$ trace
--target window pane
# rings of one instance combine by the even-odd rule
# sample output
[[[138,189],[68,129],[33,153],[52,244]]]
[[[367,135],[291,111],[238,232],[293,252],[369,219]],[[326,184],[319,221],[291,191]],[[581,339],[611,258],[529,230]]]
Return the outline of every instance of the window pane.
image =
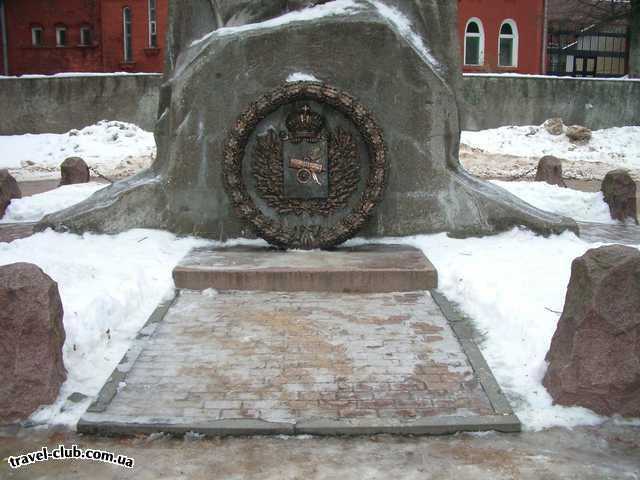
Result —
[[[511,25],[506,23],[503,25],[502,25],[500,33],[502,35],[513,35],[513,31]]]
[[[467,37],[466,41],[465,64],[470,65],[480,65],[480,37]]]
[[[467,27],[466,33],[480,33],[480,30],[478,24],[475,22],[470,22],[468,26]]]
[[[131,10],[128,7],[123,10],[124,30],[123,34],[124,38],[124,62],[133,62],[132,37]]]
[[[513,39],[505,39],[501,38],[500,41],[499,64],[502,66],[513,66]]]

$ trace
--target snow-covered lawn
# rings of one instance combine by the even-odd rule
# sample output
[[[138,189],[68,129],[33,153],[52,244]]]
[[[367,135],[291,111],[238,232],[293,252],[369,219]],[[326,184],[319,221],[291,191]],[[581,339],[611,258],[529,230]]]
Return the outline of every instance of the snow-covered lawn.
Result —
[[[545,357],[563,305],[573,259],[600,245],[589,244],[570,233],[544,238],[526,230],[515,229],[497,236],[462,240],[449,238],[444,234],[385,240],[406,243],[421,248],[438,269],[440,290],[451,300],[457,303],[464,313],[471,317],[484,338],[480,347],[499,383],[507,395],[526,429],[535,430],[556,426],[592,425],[602,422],[603,418],[584,408],[554,406],[550,396],[541,383],[546,369]]]
[[[589,143],[582,145],[572,144],[566,135],[553,136],[540,126],[507,126],[499,128],[475,132],[469,131],[462,131],[461,143],[469,147],[496,154],[540,158],[546,155],[552,155],[567,160],[589,162],[600,162],[608,164],[616,168],[623,168],[636,169],[640,168],[640,126],[632,126],[599,130],[593,131],[593,137]]]
[[[60,177],[60,165],[67,157],[78,156],[84,159],[88,165],[107,177],[121,177],[131,175],[149,166],[157,154],[153,134],[145,131],[132,124],[114,121],[102,121],[97,124],[63,134],[31,134],[7,136],[0,136],[0,168],[6,168],[20,181]]]
[[[50,191],[18,199],[13,199],[6,211],[4,217],[0,219],[0,223],[33,222],[41,220],[46,215],[64,209],[82,201],[97,191],[108,186],[103,183],[91,182],[91,183],[62,186]]]
[[[578,221],[614,224],[620,223],[611,218],[608,206],[605,202],[602,192],[585,192],[556,186],[541,182],[532,182],[520,181],[516,182],[492,181],[492,182],[532,205],[543,210],[572,218]]]
[[[171,273],[174,266],[191,248],[207,242],[191,238],[179,239],[167,232],[146,230],[133,230],[116,236],[86,234],[82,236],[46,231],[25,239],[0,244],[0,265],[21,262],[35,263],[58,283],[63,304],[66,339],[64,347],[64,360],[68,373],[57,402],[36,413],[33,418],[38,422],[58,423],[74,425],[89,404],[87,400],[66,411],[61,411],[65,399],[74,391],[90,396],[95,396],[129,347],[132,340],[161,300],[174,288]]]

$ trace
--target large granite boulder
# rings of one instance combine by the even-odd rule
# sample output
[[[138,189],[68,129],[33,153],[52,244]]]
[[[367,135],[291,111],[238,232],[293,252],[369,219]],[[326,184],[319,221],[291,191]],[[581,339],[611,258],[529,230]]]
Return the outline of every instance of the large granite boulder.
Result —
[[[60,166],[61,172],[61,177],[60,186],[73,184],[88,183],[90,180],[90,172],[87,164],[81,157],[71,157],[64,160]]]
[[[549,184],[562,187],[566,187],[563,177],[562,160],[553,156],[545,156],[539,160],[536,174],[535,181],[540,182],[545,182]]]
[[[0,267],[0,328],[2,332],[0,336],[0,424],[14,423],[26,418],[40,406],[51,403],[57,398],[60,387],[66,378],[62,350],[65,339],[65,333],[63,325],[63,310],[57,284],[36,265],[25,263],[18,263]]]
[[[584,255],[574,260],[564,308],[546,358],[549,364],[543,383],[557,404],[584,406],[604,415],[619,414],[626,416],[640,416],[640,251],[634,248],[618,245],[613,245],[590,250]]]
[[[457,2],[425,2],[418,0],[263,1],[259,0],[177,0],[171,3],[171,25],[168,40],[166,81],[162,88],[156,134],[158,158],[150,169],[130,179],[118,182],[72,208],[46,217],[38,228],[89,230],[112,233],[135,227],[161,228],[219,239],[254,235],[235,213],[223,182],[224,141],[241,113],[255,100],[294,79],[309,79],[347,91],[370,110],[383,131],[388,165],[385,194],[361,234],[373,237],[447,231],[456,236],[492,234],[521,224],[544,234],[577,228],[574,221],[537,210],[498,187],[471,177],[460,165],[458,158],[460,132],[457,93],[461,81],[456,26]]]
[[[617,169],[608,172],[603,180],[601,187],[605,201],[609,207],[612,220],[613,219],[622,221],[631,220],[638,223],[640,210],[640,193],[636,179],[628,170],[622,169]]]
[[[13,176],[5,168],[0,171],[0,218],[3,217],[12,199],[17,199],[21,198],[21,191],[17,182]]]

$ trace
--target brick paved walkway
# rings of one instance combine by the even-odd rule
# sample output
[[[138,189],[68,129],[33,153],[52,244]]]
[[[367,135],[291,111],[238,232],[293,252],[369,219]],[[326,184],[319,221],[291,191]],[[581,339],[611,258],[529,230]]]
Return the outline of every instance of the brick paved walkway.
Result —
[[[404,426],[424,418],[474,418],[495,415],[491,403],[445,317],[428,292],[354,295],[332,293],[231,291],[218,293],[183,291],[146,343],[128,357],[120,370],[129,370],[124,379],[117,379],[118,391],[111,401],[99,400],[83,419],[86,424],[119,425],[176,425],[196,431],[203,426],[215,427],[218,421],[255,420],[277,424],[298,425],[319,420],[345,422],[350,425]]]

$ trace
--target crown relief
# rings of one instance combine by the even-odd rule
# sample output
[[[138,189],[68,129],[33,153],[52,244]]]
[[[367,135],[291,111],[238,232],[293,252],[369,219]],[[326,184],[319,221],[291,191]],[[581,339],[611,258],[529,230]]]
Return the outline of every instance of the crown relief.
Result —
[[[325,123],[323,117],[319,114],[313,111],[307,103],[287,116],[286,122],[286,126],[290,135],[296,139],[313,139],[318,137],[324,128]]]

